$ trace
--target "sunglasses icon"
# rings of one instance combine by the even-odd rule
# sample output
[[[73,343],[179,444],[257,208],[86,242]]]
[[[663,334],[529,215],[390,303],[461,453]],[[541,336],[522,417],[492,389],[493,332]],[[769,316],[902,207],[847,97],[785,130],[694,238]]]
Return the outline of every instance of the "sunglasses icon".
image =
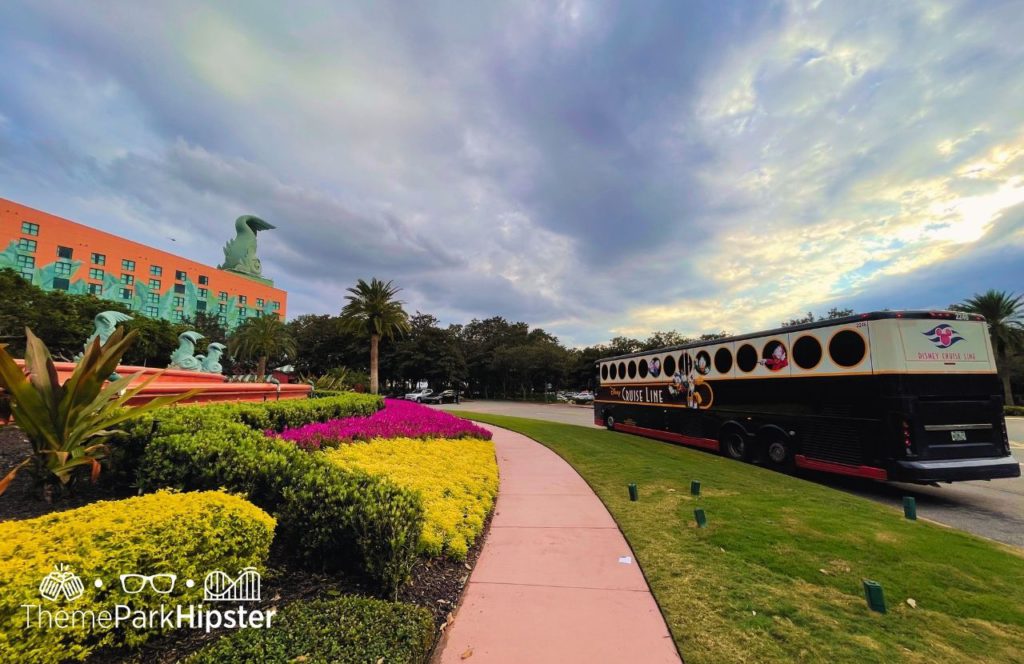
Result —
[[[176,579],[176,574],[158,574],[152,575],[130,574],[123,574],[119,577],[122,589],[127,594],[138,594],[145,588],[147,584],[157,593],[162,594],[168,594],[173,590]]]

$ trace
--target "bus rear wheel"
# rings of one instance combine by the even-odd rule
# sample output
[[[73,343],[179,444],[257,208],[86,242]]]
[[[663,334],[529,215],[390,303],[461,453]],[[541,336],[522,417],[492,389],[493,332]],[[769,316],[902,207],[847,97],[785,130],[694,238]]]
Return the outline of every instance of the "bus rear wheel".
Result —
[[[720,440],[721,448],[728,457],[737,460],[746,460],[747,445],[746,437],[740,430],[732,429],[725,433]]]
[[[608,430],[614,430],[615,424],[615,420],[614,415],[608,412],[605,417],[605,425]]]
[[[765,457],[770,465],[777,469],[783,469],[788,468],[792,460],[791,449],[787,439],[781,435],[775,435],[768,440],[764,448]]]

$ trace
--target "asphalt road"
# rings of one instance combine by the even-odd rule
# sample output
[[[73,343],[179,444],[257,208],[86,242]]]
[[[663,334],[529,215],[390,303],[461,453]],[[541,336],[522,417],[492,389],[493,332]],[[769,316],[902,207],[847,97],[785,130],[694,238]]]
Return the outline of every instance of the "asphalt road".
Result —
[[[903,509],[902,496],[915,496],[919,517],[1015,546],[1024,547],[1024,478],[962,482],[935,487],[896,483],[884,483],[819,473],[801,472],[801,477]],[[593,408],[560,404],[538,404],[492,401],[472,401],[443,407],[450,410],[465,410],[545,420],[593,427]],[[1013,454],[1020,460],[1024,460],[1024,417],[1007,418]]]

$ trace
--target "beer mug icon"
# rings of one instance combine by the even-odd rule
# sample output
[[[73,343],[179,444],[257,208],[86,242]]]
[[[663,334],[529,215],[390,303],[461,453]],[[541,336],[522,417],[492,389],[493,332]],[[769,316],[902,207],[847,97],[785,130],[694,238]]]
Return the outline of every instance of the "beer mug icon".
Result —
[[[80,598],[84,593],[84,586],[80,578],[71,571],[67,565],[60,564],[54,566],[54,570],[47,574],[42,580],[39,587],[40,594],[45,600],[55,601],[63,595],[66,600],[70,601]]]

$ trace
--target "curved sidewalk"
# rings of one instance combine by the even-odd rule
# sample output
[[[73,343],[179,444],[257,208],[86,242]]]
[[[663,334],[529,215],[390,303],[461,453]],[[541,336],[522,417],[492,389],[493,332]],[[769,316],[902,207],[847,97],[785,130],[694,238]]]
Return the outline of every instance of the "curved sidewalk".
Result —
[[[629,547],[604,505],[572,467],[547,448],[520,434],[486,425],[493,432],[501,480],[492,526],[453,623],[447,630],[437,661],[445,663],[525,663],[680,662],[671,636]]]

